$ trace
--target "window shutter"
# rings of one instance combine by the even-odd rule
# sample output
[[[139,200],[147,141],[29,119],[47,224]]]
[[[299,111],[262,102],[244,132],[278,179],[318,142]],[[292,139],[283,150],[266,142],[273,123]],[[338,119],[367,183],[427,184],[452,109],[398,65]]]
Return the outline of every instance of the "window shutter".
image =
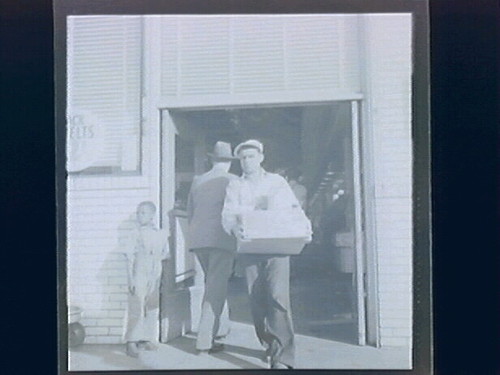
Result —
[[[98,157],[92,161],[91,167],[110,167],[121,170],[137,169],[139,158],[141,107],[141,54],[142,32],[141,16],[76,16],[68,18],[68,114],[79,112],[91,113],[102,129],[103,145]]]
[[[274,17],[244,17],[240,19],[233,19],[231,33],[233,37],[233,60],[232,62],[234,73],[233,77],[235,93],[244,93],[268,91],[276,91],[285,89],[284,72],[285,63],[284,56],[283,31],[283,19]]]
[[[302,15],[300,16],[168,16],[162,19],[162,96],[179,96],[293,91],[323,89],[360,91],[357,15]]]
[[[163,95],[196,95],[225,93],[229,92],[230,77],[229,70],[230,47],[229,40],[229,18],[210,17],[170,18],[163,19],[162,26],[162,67],[163,71],[162,80]]]
[[[341,15],[343,16],[306,16],[286,17],[285,22],[285,40],[287,83],[288,88],[297,90],[306,89],[347,89],[358,93],[360,89],[359,78],[357,16]]]

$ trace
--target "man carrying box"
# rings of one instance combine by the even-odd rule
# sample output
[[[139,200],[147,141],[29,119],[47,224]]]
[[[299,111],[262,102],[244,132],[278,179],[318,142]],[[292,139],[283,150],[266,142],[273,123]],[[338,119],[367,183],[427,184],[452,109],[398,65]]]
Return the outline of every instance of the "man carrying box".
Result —
[[[276,369],[294,368],[294,332],[291,314],[289,282],[290,274],[290,265],[289,256],[285,251],[278,253],[275,248],[268,255],[259,250],[259,254],[240,254],[240,265],[245,272],[250,300],[251,311],[257,335],[260,341],[266,348],[266,353],[270,358],[271,368]],[[264,157],[262,143],[256,140],[249,140],[238,145],[233,153],[239,158],[243,173],[241,177],[230,182],[226,191],[226,196],[222,213],[222,223],[226,232],[233,233],[241,244],[246,241],[244,230],[241,225],[243,217],[250,212],[265,210],[267,215],[273,211],[277,213],[276,217],[284,211],[301,210],[300,205],[290,187],[284,178],[277,174],[267,172],[261,167]]]

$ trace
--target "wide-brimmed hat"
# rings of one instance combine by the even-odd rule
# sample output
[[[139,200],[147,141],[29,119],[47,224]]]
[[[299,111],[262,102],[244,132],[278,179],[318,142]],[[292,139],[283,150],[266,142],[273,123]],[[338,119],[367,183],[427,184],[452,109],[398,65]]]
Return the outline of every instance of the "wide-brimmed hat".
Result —
[[[263,153],[263,145],[260,141],[252,139],[246,141],[241,143],[235,147],[234,154],[236,156],[237,156],[241,149],[248,148],[252,148],[256,149],[261,153]]]
[[[214,160],[222,161],[227,160],[227,161],[236,159],[232,154],[231,150],[231,146],[228,142],[218,141],[214,146],[213,152],[206,154],[209,156]]]

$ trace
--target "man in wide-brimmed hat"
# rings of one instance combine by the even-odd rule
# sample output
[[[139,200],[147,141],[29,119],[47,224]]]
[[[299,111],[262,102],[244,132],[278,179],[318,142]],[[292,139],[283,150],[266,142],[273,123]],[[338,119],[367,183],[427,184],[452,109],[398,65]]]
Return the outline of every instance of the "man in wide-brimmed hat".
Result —
[[[228,172],[233,159],[230,143],[219,141],[215,144],[213,152],[208,154],[211,160],[212,168],[207,172],[194,178],[189,195],[187,208],[189,225],[188,238],[188,248],[195,252],[205,274],[205,290],[202,304],[201,315],[196,343],[196,348],[199,354],[204,354],[223,350],[222,344],[215,343],[215,338],[219,331],[223,309],[226,302],[228,281],[233,269],[236,245],[234,239],[224,231],[221,222],[221,214],[225,198],[226,188],[230,181],[238,177]]]

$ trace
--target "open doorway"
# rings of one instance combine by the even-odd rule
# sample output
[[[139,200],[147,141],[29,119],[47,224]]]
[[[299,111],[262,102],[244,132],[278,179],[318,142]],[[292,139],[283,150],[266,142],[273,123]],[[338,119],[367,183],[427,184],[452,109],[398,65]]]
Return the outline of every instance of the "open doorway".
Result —
[[[222,140],[235,145],[249,138],[259,139],[264,145],[265,159],[263,166],[267,171],[285,174],[291,184],[297,183],[305,187],[308,194],[303,206],[313,225],[313,242],[306,247],[300,255],[291,257],[291,300],[295,333],[329,340],[355,344],[365,342],[359,338],[365,331],[365,316],[363,279],[364,267],[356,258],[365,256],[356,249],[362,242],[356,229],[359,225],[361,204],[360,183],[353,148],[357,147],[354,139],[352,101],[325,104],[244,108],[231,107],[214,109],[169,111],[173,132],[169,134],[170,156],[174,161],[171,165],[175,173],[163,173],[168,181],[162,181],[163,190],[175,192],[170,199],[178,213],[185,209],[189,188],[194,175],[204,173],[209,167],[206,155],[217,141]],[[244,279],[235,274],[230,280],[228,300],[231,320],[252,324]],[[176,257],[189,257],[184,249],[175,248]],[[240,176],[239,162],[232,165],[231,172]],[[189,275],[189,269],[177,271]]]

